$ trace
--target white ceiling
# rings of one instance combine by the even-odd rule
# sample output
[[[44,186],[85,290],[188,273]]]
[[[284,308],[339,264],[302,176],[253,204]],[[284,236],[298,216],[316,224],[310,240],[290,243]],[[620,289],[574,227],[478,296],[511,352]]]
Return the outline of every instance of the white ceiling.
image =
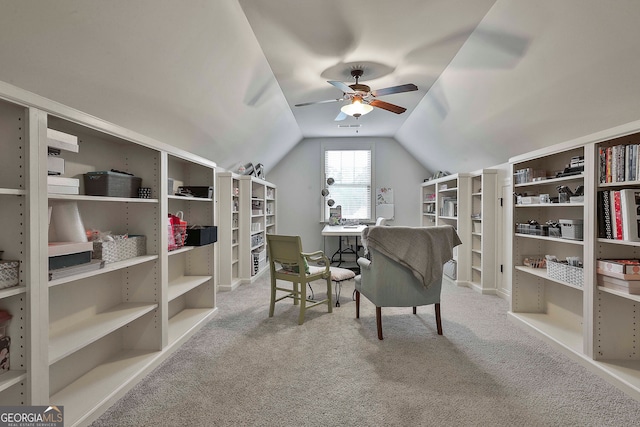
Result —
[[[181,3],[171,0],[60,0],[55,2],[0,0],[0,79],[49,98],[209,158],[226,168],[244,162],[263,163],[268,171],[304,137],[366,136],[392,136],[429,170],[467,171],[506,162],[511,156],[638,119],[640,112],[640,26],[639,1],[555,0],[249,0],[230,1],[190,0]],[[385,96],[383,100],[409,108],[402,116],[378,109],[356,121],[351,117],[341,124],[362,124],[356,135],[354,128],[340,129],[334,121],[341,103],[294,107],[297,103],[336,98],[342,94],[325,80],[346,80],[351,64],[371,64],[361,81],[375,88],[414,82],[419,91]]]

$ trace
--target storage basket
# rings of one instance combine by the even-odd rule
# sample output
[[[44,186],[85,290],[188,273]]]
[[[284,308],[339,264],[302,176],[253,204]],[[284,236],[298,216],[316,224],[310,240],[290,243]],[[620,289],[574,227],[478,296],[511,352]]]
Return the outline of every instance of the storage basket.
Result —
[[[188,246],[202,246],[217,242],[217,226],[206,226],[192,225],[187,227],[187,235],[185,244]]]
[[[130,237],[108,241],[101,242],[93,241],[93,259],[102,259],[106,263],[110,263],[124,260],[144,255],[146,255],[146,236],[128,236]]]
[[[262,268],[266,266],[267,257],[266,256],[267,253],[265,249],[261,249],[263,250],[257,250],[253,252],[252,251],[253,271],[253,275],[257,274]]]
[[[16,286],[19,284],[19,261],[10,261],[8,260],[4,261],[0,260],[0,289]]]
[[[562,238],[566,239],[579,240],[583,240],[583,219],[560,219],[559,221],[561,228],[561,234]]]
[[[547,273],[549,278],[562,281],[579,287],[583,287],[584,279],[584,269],[580,267],[571,266],[567,264],[556,262],[547,262]]]
[[[85,195],[133,198],[138,198],[138,190],[141,186],[142,179],[134,176],[123,173],[111,171],[98,171],[84,174]]]

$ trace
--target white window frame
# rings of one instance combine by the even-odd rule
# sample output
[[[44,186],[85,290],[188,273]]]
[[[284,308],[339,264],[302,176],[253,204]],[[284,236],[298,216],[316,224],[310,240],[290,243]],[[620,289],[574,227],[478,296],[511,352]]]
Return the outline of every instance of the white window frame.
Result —
[[[321,144],[321,166],[320,187],[319,194],[322,189],[327,188],[331,191],[331,187],[327,186],[325,172],[325,161],[326,151],[347,151],[366,150],[370,151],[371,164],[370,173],[371,173],[370,204],[369,209],[371,217],[360,219],[360,222],[373,222],[375,214],[375,143],[362,143],[359,138],[357,143],[342,142],[331,142]],[[321,202],[320,211],[321,222],[324,223],[328,222],[328,212],[327,201],[332,196],[324,197],[320,195]]]

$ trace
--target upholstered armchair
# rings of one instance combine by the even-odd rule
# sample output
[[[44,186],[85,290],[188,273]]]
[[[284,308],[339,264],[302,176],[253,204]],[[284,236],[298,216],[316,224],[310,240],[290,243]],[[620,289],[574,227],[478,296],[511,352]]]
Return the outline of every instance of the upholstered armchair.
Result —
[[[356,318],[360,318],[360,295],[362,294],[376,306],[376,318],[378,338],[383,339],[382,328],[381,307],[413,307],[413,314],[417,313],[416,306],[434,305],[437,330],[437,334],[443,335],[440,308],[440,300],[442,281],[442,265],[452,257],[453,248],[461,243],[455,229],[449,226],[436,227],[370,227],[363,232],[363,242],[371,259],[358,258],[361,274],[355,278],[356,304]]]

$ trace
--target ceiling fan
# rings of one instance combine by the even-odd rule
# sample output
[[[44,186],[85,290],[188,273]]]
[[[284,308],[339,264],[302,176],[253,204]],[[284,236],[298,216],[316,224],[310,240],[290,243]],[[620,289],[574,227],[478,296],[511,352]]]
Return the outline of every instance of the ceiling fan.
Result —
[[[352,69],[351,74],[355,79],[355,84],[348,85],[339,81],[327,81],[331,84],[343,92],[343,97],[335,99],[297,104],[296,107],[333,102],[338,102],[348,100],[352,102],[343,106],[335,121],[339,121],[344,120],[348,115],[357,118],[372,111],[374,106],[397,114],[401,114],[405,112],[406,108],[376,99],[381,96],[412,91],[418,90],[417,86],[413,84],[407,84],[380,89],[376,90],[372,90],[368,85],[360,84],[359,79],[363,74],[363,69]]]

